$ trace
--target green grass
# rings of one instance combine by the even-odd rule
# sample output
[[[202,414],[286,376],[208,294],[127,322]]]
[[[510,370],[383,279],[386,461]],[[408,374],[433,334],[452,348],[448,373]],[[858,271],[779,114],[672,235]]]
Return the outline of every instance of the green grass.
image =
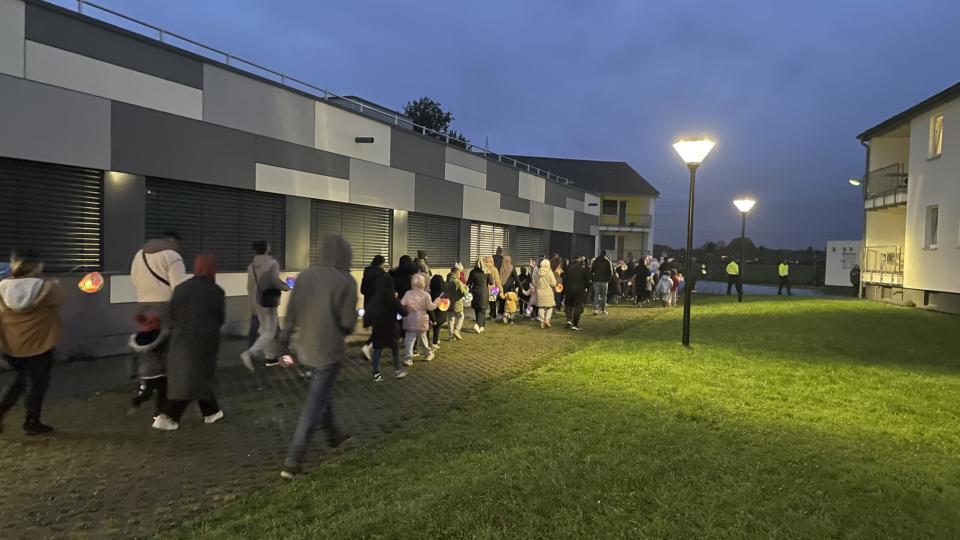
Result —
[[[431,425],[421,425],[375,449],[357,451],[316,468],[309,477],[290,485],[276,485],[193,523],[173,536],[288,538],[352,537],[679,538],[959,538],[960,530],[960,318],[850,300],[752,299],[739,306],[724,299],[702,300],[694,314],[693,347],[685,351],[678,343],[680,311],[633,326],[521,377],[496,384]]]

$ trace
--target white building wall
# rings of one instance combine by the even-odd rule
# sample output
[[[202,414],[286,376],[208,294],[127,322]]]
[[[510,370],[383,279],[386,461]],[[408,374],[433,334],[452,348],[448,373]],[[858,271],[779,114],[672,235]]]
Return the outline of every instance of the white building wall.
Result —
[[[825,285],[828,286],[840,287],[851,286],[850,279],[850,272],[853,266],[860,264],[860,254],[861,240],[852,241],[827,241],[826,254]]]
[[[901,164],[908,165],[910,154],[910,143],[908,134],[901,137],[886,136],[874,138],[870,142],[870,157],[869,170],[873,171],[896,164]],[[926,136],[926,130],[924,130],[924,136]]]

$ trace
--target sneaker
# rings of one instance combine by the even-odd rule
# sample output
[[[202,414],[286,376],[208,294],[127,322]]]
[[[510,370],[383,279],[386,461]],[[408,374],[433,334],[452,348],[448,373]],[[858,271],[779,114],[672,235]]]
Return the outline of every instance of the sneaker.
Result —
[[[474,331],[478,334],[482,333],[481,332],[481,328],[478,326],[480,325],[475,324],[473,327]]]
[[[609,315],[609,312],[606,310],[605,310],[601,312],[603,313],[601,314],[605,315]]]
[[[408,375],[409,371],[406,369],[402,369],[396,372],[395,371],[394,377],[398,379],[403,378]]]
[[[204,416],[204,422],[207,424],[212,424],[224,418],[224,414],[221,410],[211,415]]]
[[[581,328],[578,326],[571,326],[571,328],[570,329],[574,331],[581,331]]]
[[[408,366],[408,367],[413,366],[414,362],[413,362],[412,358],[408,358],[404,360],[403,365]]]
[[[545,322],[541,320],[540,323],[540,327],[541,329],[545,329],[546,328],[546,324]]]
[[[302,474],[302,468],[299,466],[285,466],[281,471],[280,475],[282,479],[287,480],[291,480],[295,479],[298,475]]]
[[[568,327],[572,327],[574,326],[572,322],[573,321],[568,320],[567,319],[566,324]]]
[[[361,347],[361,352],[364,358],[368,361],[372,361],[372,354],[373,344],[367,344]]]
[[[382,382],[383,378],[380,372],[377,372],[373,374],[373,382],[378,383]]]
[[[485,331],[485,326],[479,328],[479,332],[482,333]]]
[[[334,449],[339,447],[352,438],[352,436],[348,434],[341,432],[336,433],[336,434],[328,436],[328,443],[330,448]]]
[[[428,362],[432,361],[435,357],[434,351],[433,353],[432,351],[423,359]]]
[[[248,350],[241,353],[240,358],[241,356],[241,361],[244,367],[251,372],[255,372],[253,361],[253,357],[249,350]]]
[[[178,429],[179,424],[166,415],[162,414],[156,418],[152,425],[152,428],[165,431],[170,431]]]
[[[434,351],[438,350],[440,347],[439,343],[433,343],[431,347],[431,350]]]
[[[417,357],[421,356],[421,353],[419,351],[415,351],[412,353],[412,357]]]
[[[55,430],[51,427],[44,424],[37,420],[28,421],[23,424],[23,429],[26,435],[30,436],[47,434]]]
[[[456,340],[461,340],[463,339],[462,334],[458,331],[459,332],[455,332],[454,336]]]
[[[264,366],[267,367],[274,367],[279,366],[281,362],[279,358],[267,358],[269,359],[265,359]]]

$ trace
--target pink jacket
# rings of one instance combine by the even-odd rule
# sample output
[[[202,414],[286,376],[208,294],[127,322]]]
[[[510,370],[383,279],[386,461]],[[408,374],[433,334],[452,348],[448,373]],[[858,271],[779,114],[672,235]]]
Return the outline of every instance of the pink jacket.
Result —
[[[403,329],[406,331],[426,332],[430,327],[430,321],[427,312],[437,308],[437,304],[431,300],[430,294],[425,289],[425,280],[423,274],[415,274],[411,280],[411,289],[406,292],[401,300],[401,304],[407,308],[408,312],[407,316],[403,320]]]

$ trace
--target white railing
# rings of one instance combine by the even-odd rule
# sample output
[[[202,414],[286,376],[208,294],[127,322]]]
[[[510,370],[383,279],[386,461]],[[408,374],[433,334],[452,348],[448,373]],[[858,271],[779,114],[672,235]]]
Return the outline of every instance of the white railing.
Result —
[[[473,152],[545,178],[550,181],[567,185],[575,184],[571,180],[472,143],[460,140],[446,132],[441,132],[416,124],[394,112],[339,95],[310,83],[239,57],[111,9],[86,0],[67,0],[60,2],[52,0],[44,0],[51,4],[72,9],[81,14],[113,25],[108,15],[133,24],[138,28],[124,28],[149,38],[154,38],[161,42],[207,58],[253,75],[268,79],[279,84],[324,100],[334,98],[338,101],[351,103],[360,113],[375,112],[395,125],[421,133]]]

